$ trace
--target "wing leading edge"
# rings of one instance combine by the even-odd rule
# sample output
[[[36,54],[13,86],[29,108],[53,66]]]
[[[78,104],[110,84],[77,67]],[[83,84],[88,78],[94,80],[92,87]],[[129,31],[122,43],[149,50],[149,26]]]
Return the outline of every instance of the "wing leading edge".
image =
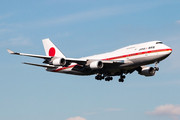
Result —
[[[14,52],[12,50],[8,49],[6,50],[11,54],[19,55],[24,56],[26,56],[38,58],[49,59],[53,57],[40,55],[28,54],[24,53]]]

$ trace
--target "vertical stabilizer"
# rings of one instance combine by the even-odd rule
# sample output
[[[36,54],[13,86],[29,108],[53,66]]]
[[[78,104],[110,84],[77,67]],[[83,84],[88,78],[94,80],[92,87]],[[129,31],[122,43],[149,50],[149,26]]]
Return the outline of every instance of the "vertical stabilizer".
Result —
[[[65,57],[59,49],[51,42],[49,38],[45,39],[42,40],[46,55],[49,56],[56,57],[60,57],[65,58]]]

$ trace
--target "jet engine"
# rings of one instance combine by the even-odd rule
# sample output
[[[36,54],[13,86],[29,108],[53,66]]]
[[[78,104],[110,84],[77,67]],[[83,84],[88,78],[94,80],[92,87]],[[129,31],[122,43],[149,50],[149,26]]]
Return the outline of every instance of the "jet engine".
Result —
[[[141,70],[139,72],[140,75],[143,75],[147,77],[148,76],[154,76],[156,72],[155,68],[151,67],[141,66]]]
[[[52,64],[56,66],[64,66],[66,64],[66,60],[63,58],[57,58],[53,60]]]
[[[102,61],[95,61],[91,63],[90,64],[90,68],[93,69],[99,69],[103,68],[103,64]]]

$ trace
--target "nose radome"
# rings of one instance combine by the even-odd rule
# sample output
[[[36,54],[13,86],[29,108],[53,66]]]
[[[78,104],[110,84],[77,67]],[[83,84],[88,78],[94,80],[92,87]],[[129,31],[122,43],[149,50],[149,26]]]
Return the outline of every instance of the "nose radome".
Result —
[[[169,46],[166,50],[168,55],[170,55],[172,52],[172,50]]]
[[[170,47],[169,51],[171,55],[172,52],[172,49]]]
[[[166,50],[170,55],[172,52],[172,48],[168,47],[170,46],[165,45]]]

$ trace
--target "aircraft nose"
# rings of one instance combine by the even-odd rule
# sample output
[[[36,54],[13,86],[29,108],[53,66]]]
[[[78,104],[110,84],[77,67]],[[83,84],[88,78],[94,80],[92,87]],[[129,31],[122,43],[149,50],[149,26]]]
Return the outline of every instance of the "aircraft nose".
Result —
[[[166,54],[170,55],[172,53],[172,49],[170,48],[168,48],[167,51],[168,53]]]
[[[164,47],[166,50],[166,54],[169,56],[172,52],[172,48],[168,47],[170,46],[164,45]]]

